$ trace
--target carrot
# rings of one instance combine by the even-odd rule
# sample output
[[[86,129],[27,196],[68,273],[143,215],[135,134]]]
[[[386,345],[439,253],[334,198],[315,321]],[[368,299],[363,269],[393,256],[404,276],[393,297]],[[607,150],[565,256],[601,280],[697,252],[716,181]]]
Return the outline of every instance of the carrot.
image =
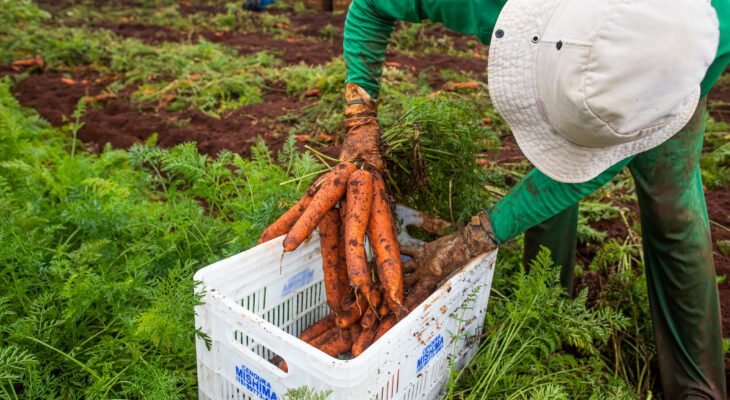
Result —
[[[403,276],[399,245],[396,238],[395,227],[393,218],[388,200],[384,181],[379,174],[374,174],[373,188],[374,192],[372,208],[368,224],[368,233],[376,258],[376,268],[379,279],[384,288],[384,295],[389,305],[394,312],[403,312]]]
[[[332,314],[330,314],[325,317],[319,321],[302,331],[300,335],[300,339],[305,342],[309,343],[323,333],[331,329],[335,326],[335,316]]]
[[[379,320],[377,312],[371,308],[367,308],[360,321],[360,324],[363,330],[367,330],[371,328]]]
[[[338,335],[341,330],[336,327],[332,327],[320,334],[308,343],[314,347],[320,346],[324,343],[333,340],[336,335]]]
[[[273,223],[265,229],[258,241],[258,244],[262,244],[287,233],[301,216],[310,204],[314,196],[307,194],[300,199],[297,203],[288,210]]]
[[[344,162],[335,166],[334,170],[326,174],[326,178],[321,180],[322,184],[317,192],[313,197],[310,204],[292,227],[284,240],[284,250],[288,252],[296,249],[311,233],[328,212],[346,192],[348,179],[356,168],[351,162]]]
[[[361,292],[373,307],[378,307],[372,294],[373,285],[363,243],[371,208],[373,196],[373,181],[372,174],[365,170],[359,170],[352,173],[347,186],[347,217],[345,223],[345,237],[347,270],[350,281],[357,291]]]
[[[340,311],[344,301],[343,291],[348,287],[342,287],[338,279],[337,272],[339,261],[339,211],[333,208],[329,210],[319,225],[320,244],[322,257],[322,266],[324,273],[324,280],[327,303],[331,310],[337,315]]]
[[[318,338],[312,345],[330,356],[334,357],[350,350],[352,346],[352,341],[349,330],[340,330],[335,327]]]
[[[380,324],[375,335],[374,340],[378,340],[381,337],[397,323],[397,319],[395,315],[391,313],[380,321]]]
[[[353,341],[353,343],[357,341],[357,339],[363,330],[359,324],[354,324],[349,327],[350,334]]]
[[[388,302],[383,302],[378,308],[377,314],[379,318],[379,319],[384,317],[385,316],[391,311],[390,306],[386,303]]]
[[[378,327],[377,323],[374,323],[369,329],[363,330],[357,338],[358,339],[353,340],[352,353],[353,356],[359,356],[363,352],[374,342]]]
[[[276,355],[269,360],[269,361],[280,369],[285,372],[288,372],[288,366],[286,362],[280,356]]]
[[[347,212],[346,200],[344,198],[340,203],[340,219],[339,240],[339,244],[338,248],[339,252],[339,262],[337,266],[337,275],[339,284],[342,289],[345,298],[349,297],[350,293],[350,281],[347,273],[346,250],[345,242],[344,240],[345,224]]]
[[[341,329],[345,329],[359,321],[367,308],[368,307],[367,302],[364,296],[359,296],[356,301],[354,301],[343,308],[343,309],[337,317],[335,321],[336,325]]]

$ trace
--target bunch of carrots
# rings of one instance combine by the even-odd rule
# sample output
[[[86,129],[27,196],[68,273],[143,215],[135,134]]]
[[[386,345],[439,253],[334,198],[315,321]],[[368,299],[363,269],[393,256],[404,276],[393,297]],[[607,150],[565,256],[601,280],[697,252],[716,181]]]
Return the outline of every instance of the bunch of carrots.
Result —
[[[430,294],[430,290],[421,290],[410,293],[404,301],[404,281],[400,247],[397,241],[394,220],[384,181],[380,173],[358,168],[352,163],[342,162],[316,180],[298,202],[263,232],[259,244],[286,234],[283,244],[285,252],[294,251],[317,227],[319,231],[327,304],[331,310],[330,314],[302,332],[299,338],[333,357],[349,353],[356,357],[390,329]],[[364,245],[366,235],[375,255],[374,266],[368,262]],[[286,365],[278,364],[283,370]]]

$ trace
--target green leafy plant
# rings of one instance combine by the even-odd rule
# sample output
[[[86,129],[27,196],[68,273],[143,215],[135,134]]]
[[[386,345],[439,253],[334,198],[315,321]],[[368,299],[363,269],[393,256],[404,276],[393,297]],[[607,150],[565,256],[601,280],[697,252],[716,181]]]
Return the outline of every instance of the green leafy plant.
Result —
[[[311,179],[302,177],[321,167],[309,156],[294,152],[292,140],[277,165],[263,143],[256,146],[249,161],[231,153],[223,153],[214,159],[200,155],[192,144],[166,150],[155,147],[152,140],[126,151],[106,149],[98,155],[77,150],[72,156],[71,138],[22,108],[12,99],[7,79],[0,84],[0,125],[6,133],[0,139],[0,203],[3,209],[0,226],[0,326],[0,394],[11,399],[134,398],[179,399],[196,398],[195,338],[206,339],[193,324],[193,307],[200,302],[192,276],[196,269],[252,246],[263,228],[298,198]],[[279,184],[294,179],[297,183]]]
[[[483,126],[473,105],[460,96],[451,94],[428,98],[416,98],[411,101],[408,110],[398,121],[383,132],[382,139],[387,146],[384,155],[390,165],[390,182],[399,200],[412,207],[450,219],[452,212],[455,219],[460,222],[488,204],[488,197],[482,187],[485,175],[484,170],[476,163],[477,155],[497,139]]]
[[[314,389],[305,386],[305,387],[290,390],[284,395],[284,399],[291,400],[325,400],[331,393],[331,391],[317,391]]]
[[[627,327],[628,320],[620,313],[608,307],[596,310],[587,307],[585,290],[574,299],[567,298],[559,286],[557,269],[550,260],[549,251],[543,249],[530,266],[530,272],[521,271],[498,283],[502,293],[493,292],[485,323],[484,339],[475,357],[452,380],[447,399],[489,399],[494,398],[517,399],[552,398],[625,398],[630,391],[626,384],[614,378],[601,361],[599,349],[609,341],[613,329]]]

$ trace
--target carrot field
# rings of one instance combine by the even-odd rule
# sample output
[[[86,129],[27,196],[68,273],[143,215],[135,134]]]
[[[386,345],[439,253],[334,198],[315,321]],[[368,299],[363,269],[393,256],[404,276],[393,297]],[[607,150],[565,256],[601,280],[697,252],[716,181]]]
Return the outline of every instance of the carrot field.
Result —
[[[173,0],[0,0],[0,363],[0,399],[197,399],[195,340],[207,338],[194,321],[194,306],[201,301],[192,275],[201,268],[255,246],[263,230],[299,199],[315,176],[328,169],[343,140],[345,66],[341,55],[345,14],[308,9],[302,2],[279,1],[263,12],[245,11],[241,1]],[[465,369],[449,376],[448,399],[661,399],[643,264],[638,207],[630,175],[627,170],[581,203],[575,296],[566,296],[559,284],[559,271],[545,251],[527,270],[522,264],[522,238],[501,246],[479,351]],[[378,112],[389,172],[385,182],[399,203],[460,223],[499,200],[531,168],[489,100],[486,71],[488,49],[474,37],[455,34],[434,23],[398,24],[388,49]],[[704,149],[701,164],[711,228],[725,336],[730,337],[730,161],[730,74],[724,75],[709,96]],[[289,399],[319,399],[327,395],[303,388],[287,393]]]

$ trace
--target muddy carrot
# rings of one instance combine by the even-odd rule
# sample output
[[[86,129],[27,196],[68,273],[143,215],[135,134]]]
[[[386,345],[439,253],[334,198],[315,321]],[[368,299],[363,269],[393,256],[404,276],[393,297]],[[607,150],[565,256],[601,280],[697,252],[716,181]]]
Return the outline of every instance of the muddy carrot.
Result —
[[[313,197],[309,205],[291,229],[284,240],[284,251],[293,251],[309,236],[326,214],[340,199],[346,192],[348,180],[350,176],[356,168],[352,163],[344,162],[335,166],[334,170],[328,173],[326,179],[321,180],[321,185],[317,192]]]
[[[344,301],[343,291],[348,287],[342,287],[338,279],[337,272],[339,261],[339,210],[332,208],[325,216],[319,224],[319,231],[324,277],[324,281],[327,303],[336,316],[340,311]]]
[[[363,352],[374,342],[375,338],[378,328],[378,324],[376,323],[368,329],[363,330],[357,338],[358,339],[353,340],[352,353],[353,356],[359,356]]]
[[[350,351],[352,347],[352,342],[349,330],[339,330],[335,328],[322,335],[315,343],[312,343],[312,345],[330,356],[335,357],[340,354]]]
[[[378,340],[381,337],[397,323],[397,319],[395,315],[391,313],[380,321],[380,325],[378,327],[374,340]]]
[[[269,241],[277,237],[288,233],[310,204],[312,200],[313,196],[307,194],[300,199],[299,201],[268,227],[264,231],[258,241],[258,245]]]
[[[285,372],[288,372],[288,365],[280,356],[276,355],[269,360],[269,361],[280,369]]]
[[[340,203],[340,209],[339,207],[340,215],[339,240],[338,252],[339,250],[339,260],[337,268],[337,275],[339,284],[342,289],[344,297],[349,299],[351,293],[350,288],[350,281],[347,273],[346,248],[344,238],[346,215],[347,210],[346,199],[343,199]]]
[[[368,225],[368,233],[376,258],[376,270],[380,281],[384,288],[384,294],[388,304],[392,306],[393,312],[403,312],[403,276],[399,245],[396,238],[395,227],[383,179],[378,173],[373,175],[373,203]]]
[[[367,301],[361,294],[357,299],[357,301],[354,301],[343,308],[343,309],[337,317],[335,322],[337,326],[341,329],[345,329],[354,324],[358,322],[361,318],[363,314],[368,307]]]
[[[333,314],[330,314],[325,317],[319,321],[302,331],[300,335],[301,340],[309,343],[323,333],[331,329],[335,326],[335,318]]]
[[[361,333],[362,329],[360,325],[361,324],[354,324],[349,327],[350,334],[353,342],[353,343],[357,341],[357,339]]]
[[[367,308],[360,321],[360,324],[363,330],[369,330],[379,320],[377,312],[372,309],[374,308]]]
[[[338,335],[341,330],[336,327],[332,327],[327,330],[308,342],[311,346],[317,347],[328,341],[333,340],[336,335]]]
[[[372,296],[373,285],[363,243],[368,223],[373,197],[373,183],[372,174],[365,170],[358,170],[351,174],[347,187],[347,217],[345,223],[345,237],[347,269],[350,282],[357,292],[361,292],[374,308],[379,305]]]
[[[391,310],[390,306],[387,303],[387,298],[386,301],[381,304],[378,308],[377,313],[379,319],[382,318],[388,314]]]

